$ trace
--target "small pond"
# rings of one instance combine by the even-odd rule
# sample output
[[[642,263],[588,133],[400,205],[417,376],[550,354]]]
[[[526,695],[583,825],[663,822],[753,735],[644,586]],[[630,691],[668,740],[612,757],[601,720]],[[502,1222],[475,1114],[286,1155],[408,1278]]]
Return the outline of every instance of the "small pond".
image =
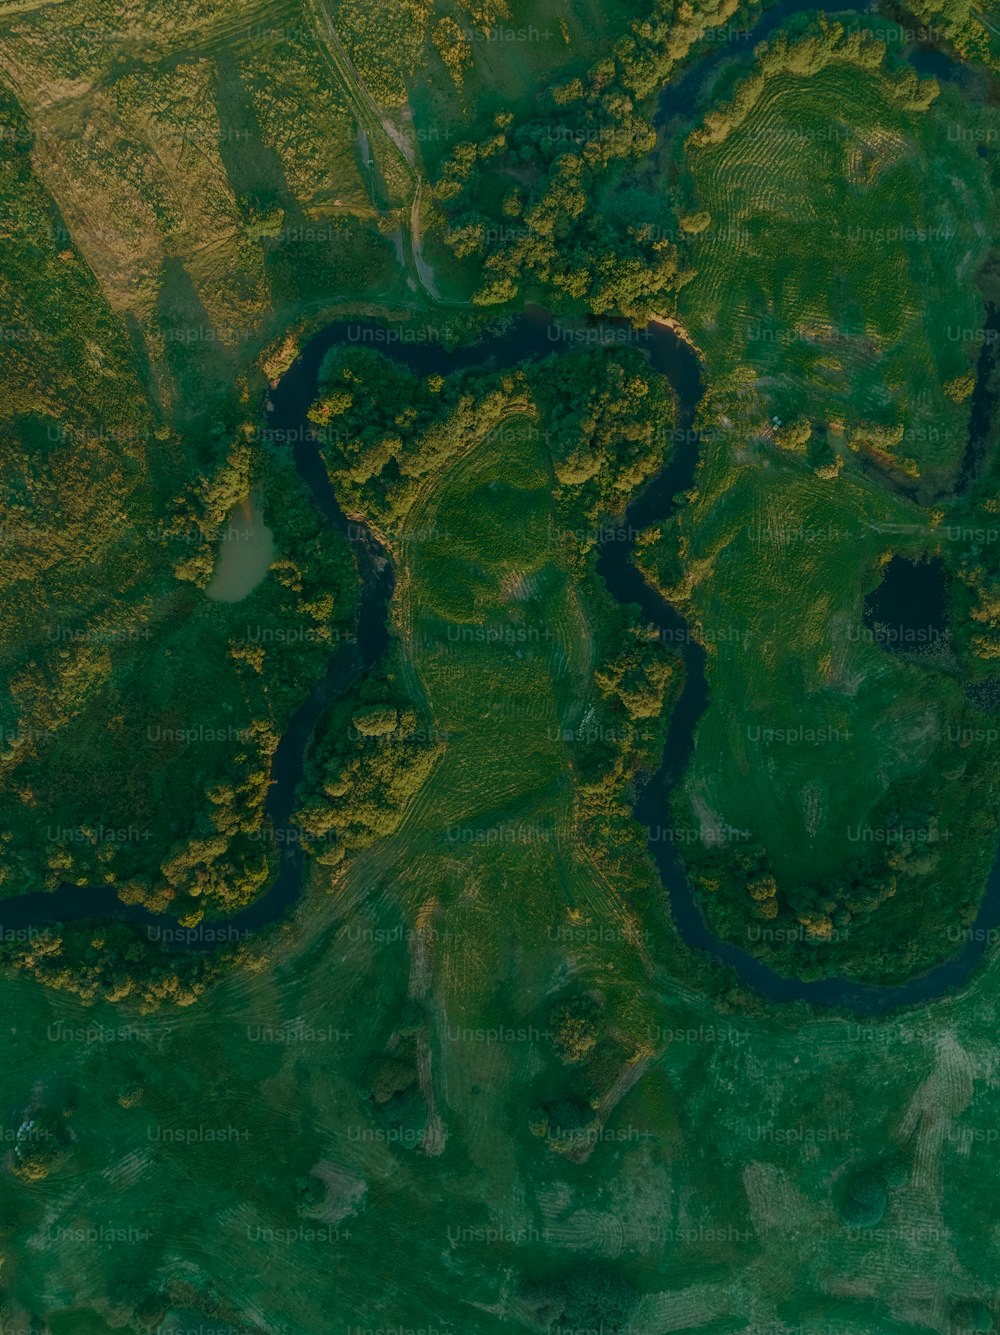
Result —
[[[274,557],[274,542],[272,533],[263,520],[257,499],[251,494],[241,499],[233,509],[223,533],[214,574],[205,591],[207,597],[218,602],[232,603],[241,601],[259,584],[266,574]]]
[[[896,653],[915,653],[940,648],[950,640],[948,574],[940,557],[926,557],[916,561],[895,554],[884,568],[882,581],[864,602],[863,622],[875,642],[888,651]]]

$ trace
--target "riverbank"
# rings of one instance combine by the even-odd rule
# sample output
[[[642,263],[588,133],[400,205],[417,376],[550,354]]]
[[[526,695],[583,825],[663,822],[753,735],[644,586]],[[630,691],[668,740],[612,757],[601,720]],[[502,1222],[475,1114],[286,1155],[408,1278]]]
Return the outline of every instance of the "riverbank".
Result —
[[[316,395],[320,366],[327,351],[339,342],[370,342],[391,359],[421,372],[445,374],[484,363],[499,369],[576,345],[560,323],[535,310],[515,321],[504,334],[449,353],[441,345],[389,337],[386,326],[372,321],[339,321],[316,334],[268,396],[264,427],[275,439],[289,441],[300,477],[324,518],[347,534],[356,560],[362,592],[355,644],[338,647],[321,682],[296,712],[275,753],[266,810],[278,854],[277,873],[267,891],[242,913],[185,932],[167,915],[152,914],[138,905],[121,905],[110,888],[62,887],[56,894],[12,897],[3,906],[8,929],[113,916],[155,934],[170,950],[211,951],[223,940],[240,940],[283,918],[301,895],[306,872],[300,834],[291,819],[312,733],[323,711],[386,651],[389,606],[396,579],[389,554],[364,521],[349,520],[339,507],[305,414]],[[655,368],[670,379],[678,407],[673,449],[663,468],[629,504],[622,519],[598,545],[597,570],[618,602],[636,604],[665,641],[678,646],[684,661],[684,686],[672,716],[660,767],[636,798],[635,815],[649,833],[649,851],[657,867],[682,941],[732,969],[742,984],[777,1002],[802,1001],[846,1011],[873,1013],[928,1000],[953,990],[968,978],[1000,923],[1000,859],[994,864],[979,914],[960,952],[950,961],[897,987],[866,985],[835,977],[807,981],[779,975],[746,951],[716,937],[706,925],[675,843],[663,838],[672,790],[682,777],[694,745],[697,724],[709,701],[704,651],[679,612],[651,587],[634,563],[634,535],[670,517],[675,497],[693,485],[699,446],[693,423],[703,386],[697,351],[663,320],[647,329],[649,354]],[[609,339],[623,326],[606,325]]]

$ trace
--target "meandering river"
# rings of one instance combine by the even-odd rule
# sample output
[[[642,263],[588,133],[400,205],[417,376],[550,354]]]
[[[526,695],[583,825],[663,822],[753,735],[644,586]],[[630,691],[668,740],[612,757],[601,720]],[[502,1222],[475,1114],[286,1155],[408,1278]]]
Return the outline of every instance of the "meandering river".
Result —
[[[2,901],[4,931],[112,916],[145,928],[168,949],[209,950],[226,941],[238,940],[283,917],[302,892],[305,876],[303,851],[292,815],[314,726],[335,697],[381,658],[388,644],[387,613],[395,578],[388,555],[364,523],[349,522],[339,507],[307,419],[325,354],[337,345],[366,345],[420,374],[448,374],[472,366],[506,367],[564,350],[639,339],[655,366],[671,383],[678,404],[674,446],[664,467],[629,505],[622,524],[613,525],[598,550],[597,569],[617,601],[638,604],[644,617],[683,655],[685,686],[673,712],[660,767],[638,794],[634,813],[651,834],[649,845],[683,941],[729,966],[742,982],[775,1002],[801,1000],[870,1014],[925,1001],[957,989],[971,974],[1000,923],[1000,849],[992,867],[977,918],[952,959],[900,985],[880,987],[831,976],[809,981],[779,975],[749,953],[715,936],[704,920],[676,845],[662,834],[669,817],[669,796],[683,775],[696,741],[697,724],[709,700],[704,653],[681,615],[647,583],[633,563],[633,533],[668,518],[676,496],[694,484],[699,446],[693,418],[703,389],[698,355],[671,329],[657,322],[638,332],[612,322],[565,327],[540,310],[529,310],[496,333],[451,351],[428,324],[393,324],[371,320],[339,320],[317,333],[266,398],[264,434],[292,450],[297,470],[318,509],[350,542],[356,557],[361,587],[356,643],[340,646],[330,658],[325,675],[292,716],[273,757],[266,813],[277,852],[277,871],[270,887],[250,907],[219,924],[205,923],[188,933],[169,917],[120,902],[112,889],[64,885],[53,893],[29,893]],[[662,97],[660,124],[693,105],[726,52],[720,49],[703,59]],[[821,7],[817,0],[785,0],[762,17],[752,35],[757,41],[793,12]],[[973,426],[981,432],[987,405],[979,403]]]
[[[636,817],[652,832],[649,844],[683,940],[728,965],[743,982],[774,1001],[802,1000],[868,1013],[930,999],[957,988],[970,974],[1000,919],[1000,859],[993,866],[977,920],[954,958],[930,971],[892,988],[867,985],[832,976],[809,981],[779,975],[746,951],[716,937],[705,922],[676,846],[664,836],[671,791],[682,777],[695,744],[697,723],[708,702],[704,652],[680,614],[647,583],[633,563],[633,534],[670,516],[675,496],[693,485],[699,448],[693,417],[703,389],[698,355],[671,329],[656,323],[637,333],[620,324],[561,325],[541,311],[529,311],[496,335],[450,352],[428,326],[391,325],[367,320],[334,322],[316,335],[266,399],[264,431],[272,441],[291,448],[298,472],[321,514],[351,542],[362,583],[356,642],[336,649],[323,678],[293,715],[274,755],[266,812],[277,850],[277,873],[268,890],[245,910],[218,924],[204,923],[188,933],[172,919],[133,905],[122,905],[111,889],[64,886],[52,894],[28,894],[3,901],[4,929],[113,915],[144,927],[170,949],[208,950],[227,940],[237,940],[284,916],[302,892],[305,870],[302,848],[292,815],[314,725],[335,697],[382,657],[388,643],[388,609],[395,577],[387,553],[364,523],[348,520],[338,505],[305,413],[316,395],[322,359],[333,346],[370,345],[418,374],[451,373],[470,366],[508,367],[564,349],[640,340],[655,368],[670,379],[678,406],[673,449],[664,467],[629,505],[622,523],[611,526],[597,553],[597,570],[617,601],[639,604],[643,615],[683,656],[686,681],[672,716],[660,768],[642,789],[635,804]]]

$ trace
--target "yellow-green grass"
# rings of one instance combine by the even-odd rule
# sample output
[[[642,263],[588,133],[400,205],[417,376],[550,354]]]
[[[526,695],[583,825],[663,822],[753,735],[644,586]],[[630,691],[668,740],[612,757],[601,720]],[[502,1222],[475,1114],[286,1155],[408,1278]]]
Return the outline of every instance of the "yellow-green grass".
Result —
[[[822,25],[758,58],[758,73],[730,85],[735,99],[705,116],[685,144],[681,194],[711,217],[691,244],[696,276],[681,292],[680,315],[705,356],[707,383],[697,494],[680,517],[682,566],[647,558],[667,582],[679,584],[707,650],[709,698],[678,808],[697,831],[731,831],[733,856],[741,844],[762,846],[791,919],[775,925],[799,931],[810,888],[848,878],[851,862],[886,859],[875,834],[890,814],[930,806],[947,840],[895,878],[895,892],[871,918],[803,954],[869,977],[902,976],[955,951],[947,932],[959,929],[978,900],[995,839],[996,779],[988,748],[959,747],[956,731],[970,722],[956,662],[945,653],[933,664],[892,657],[866,635],[861,608],[891,553],[937,550],[941,514],[903,497],[911,478],[925,502],[950,487],[965,447],[969,405],[952,383],[975,366],[983,338],[983,305],[975,280],[994,232],[987,165],[977,149],[993,112],[970,110],[949,87],[921,111],[931,89],[907,82],[903,65],[865,56],[863,41]],[[768,928],[741,886],[706,893],[715,926],[747,945],[747,930]],[[895,426],[901,437],[873,459],[857,447],[870,426]],[[789,423],[806,423],[806,441],[789,439]],[[797,948],[781,949],[790,969]]]
[[[53,25],[47,8],[0,16],[7,29],[3,60],[19,99],[4,100],[0,190],[8,223],[2,265],[10,296],[2,355],[5,403],[3,550],[5,562],[3,765],[9,850],[3,876],[5,895],[69,880],[159,880],[172,845],[211,817],[206,788],[265,774],[274,738],[249,736],[249,724],[289,712],[325,657],[320,646],[297,653],[292,674],[263,675],[243,656],[250,627],[301,611],[286,575],[266,580],[245,606],[213,610],[190,578],[228,512],[225,494],[231,484],[244,491],[255,400],[240,384],[267,338],[303,301],[391,288],[395,269],[388,241],[353,220],[310,236],[312,196],[286,184],[281,159],[266,147],[237,57],[265,50],[275,58],[266,71],[276,99],[306,95],[282,82],[296,8],[278,4],[266,12],[228,7],[181,15],[150,5],[143,19],[69,5]],[[332,135],[322,124],[328,183],[358,181],[349,134]],[[283,514],[296,513],[330,551],[345,544],[325,536],[289,466],[281,472]],[[285,208],[284,230],[274,238],[254,236],[252,199]],[[58,67],[82,44],[111,61],[60,83]],[[92,844],[86,830],[138,830],[118,849]],[[325,596],[337,597],[330,569],[314,605],[322,622]],[[278,541],[279,560],[295,555],[291,532]],[[345,587],[343,612],[349,620],[355,595]],[[252,467],[275,477],[259,453]],[[109,41],[125,27],[136,41]],[[257,801],[244,789],[246,811]]]
[[[425,933],[435,970],[426,1008],[440,1017],[432,1080],[447,1139],[442,1155],[429,1159],[385,1138],[363,1090],[365,1070],[405,1013],[418,944],[394,906],[399,877],[375,852],[358,863],[337,900],[318,898],[268,968],[223,983],[188,1012],[142,1017],[119,1005],[84,1008],[24,981],[4,984],[8,1022],[0,1041],[7,1077],[7,1138],[29,1109],[72,1108],[73,1149],[43,1182],[0,1177],[0,1200],[6,1221],[4,1285],[11,1314],[75,1314],[81,1330],[101,1329],[86,1313],[146,1302],[154,1312],[225,1328],[312,1330],[384,1319],[486,1335],[523,1326],[509,1306],[525,1275],[539,1281],[579,1263],[621,1267],[646,1294],[631,1324],[644,1335],[690,1326],[737,1333],[752,1319],[815,1327],[832,1314],[844,1327],[889,1333],[940,1332],[956,1297],[990,1297],[1000,1260],[994,1240],[977,1226],[992,1191],[990,1130],[1000,1110],[992,1077],[996,970],[949,1006],[882,1025],[787,1013],[782,1018],[721,1015],[699,998],[671,988],[658,997],[636,978],[665,1051],[628,1092],[586,1165],[567,1164],[524,1131],[546,1040],[472,1036],[446,1007],[452,991],[476,995],[483,983],[475,953],[484,925],[457,903],[468,882],[434,883],[455,905]],[[876,1230],[848,1230],[836,1208],[846,1173],[890,1152],[903,1156],[908,1172]],[[529,1028],[535,945],[493,911],[485,925],[515,981],[488,1016],[491,1025]],[[350,1211],[329,1236],[304,1232],[325,1222],[296,1214],[296,1178],[330,1165],[367,1188],[353,1203],[346,1189],[331,1204]],[[183,1233],[185,1264],[178,1266],[176,1237]]]
[[[391,248],[376,232],[368,171],[359,157],[355,119],[348,94],[327,63],[316,19],[306,5],[279,0],[250,8],[219,3],[182,16],[152,4],[141,17],[100,12],[72,1],[57,13],[45,5],[6,18],[4,66],[29,119],[36,168],[61,209],[67,243],[78,246],[115,309],[138,319],[168,403],[189,388],[170,385],[172,343],[230,355],[229,381],[248,365],[268,332],[271,310],[309,300],[389,292],[395,280]],[[198,315],[179,328],[158,318],[158,297],[173,267],[181,267],[199,302]],[[282,209],[275,236],[253,234],[253,209]]]
[[[401,544],[406,571],[399,614],[401,635],[437,727],[446,742],[443,758],[416,803],[406,828],[407,884],[442,882],[445,906],[468,923],[469,946],[460,968],[486,986],[505,977],[503,938],[557,939],[569,907],[608,891],[598,885],[574,839],[572,770],[565,731],[574,727],[593,688],[589,636],[568,574],[551,539],[552,511],[550,466],[536,421],[524,414],[508,418],[458,463],[408,519]],[[502,933],[488,931],[490,915],[499,915],[505,925]],[[456,1006],[473,1002],[459,988],[452,997]]]
[[[833,871],[845,858],[847,826],[864,820],[893,778],[919,773],[937,753],[944,724],[960,710],[960,683],[900,661],[870,641],[862,624],[862,603],[879,577],[879,559],[896,544],[879,528],[905,512],[870,488],[847,477],[823,481],[807,468],[738,469],[714,494],[703,492],[684,525],[692,534],[692,561],[698,572],[692,596],[698,624],[708,646],[710,708],[699,727],[697,752],[686,782],[686,790],[731,825],[760,832],[782,874],[792,879]],[[770,729],[791,740],[765,740]]]

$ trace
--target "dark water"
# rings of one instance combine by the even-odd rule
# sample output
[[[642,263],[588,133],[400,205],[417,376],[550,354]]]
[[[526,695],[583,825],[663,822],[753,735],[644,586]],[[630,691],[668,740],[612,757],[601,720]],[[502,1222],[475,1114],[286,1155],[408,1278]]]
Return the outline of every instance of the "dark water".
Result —
[[[657,125],[666,125],[677,116],[689,116],[708,90],[714,76],[733,59],[749,60],[757,43],[764,41],[795,16],[823,13],[833,19],[847,20],[868,17],[876,28],[887,28],[896,23],[912,32],[921,33],[911,16],[902,13],[894,19],[885,19],[876,13],[840,4],[835,0],[778,0],[778,4],[766,9],[749,28],[743,28],[738,15],[721,27],[708,32],[690,59],[690,66],[662,92],[656,118]],[[903,47],[903,55],[922,77],[932,76],[946,83],[964,84],[968,79],[962,66],[944,51],[926,40],[917,40]]]
[[[210,951],[223,942],[239,940],[282,918],[301,894],[305,868],[300,832],[291,820],[313,730],[332,702],[381,659],[388,646],[388,607],[394,588],[394,573],[387,554],[365,523],[342,513],[305,414],[315,398],[323,360],[332,347],[373,347],[418,374],[449,373],[480,366],[503,368],[568,349],[633,345],[647,351],[654,366],[694,403],[701,392],[696,359],[671,331],[659,325],[636,331],[626,322],[561,323],[534,307],[521,316],[501,322],[501,331],[455,349],[448,347],[458,331],[444,324],[389,323],[362,319],[333,322],[314,336],[265,400],[262,437],[274,445],[290,448],[299,474],[323,518],[346,537],[354,553],[360,581],[359,611],[353,641],[336,649],[320,682],[293,715],[274,753],[265,812],[277,855],[277,873],[267,890],[246,909],[221,921],[207,921],[189,930],[178,927],[175,918],[119,901],[112,887],[83,887],[65,883],[55,891],[12,896],[2,902],[2,927],[7,931],[112,917],[139,927],[170,950]],[[661,476],[664,487],[674,475],[678,488],[688,485],[697,460],[697,443],[692,437]],[[652,491],[644,504],[652,517],[658,503]]]
[[[1000,354],[1000,308],[988,304],[983,325],[983,339],[976,370],[976,383],[971,400],[969,424],[966,447],[956,483],[955,494],[960,496],[971,487],[986,460],[1000,399],[1000,376],[995,374]]]
[[[660,96],[656,124],[662,127],[675,117],[689,117],[709,86],[711,79],[734,57],[749,60],[756,45],[777,31],[793,15],[823,12],[834,16],[841,7],[832,0],[780,0],[777,4],[765,10],[751,27],[744,29],[736,15],[728,24],[708,33],[690,58],[691,64],[680,77],[671,81]]]
[[[704,649],[691,637],[687,623],[641,576],[631,561],[633,543],[627,539],[602,545],[597,567],[616,599],[638,603],[646,619],[660,629],[661,639],[682,649],[686,676],[683,690],[671,719],[660,768],[639,795],[633,811],[650,833],[648,846],[670,900],[672,914],[684,943],[731,967],[741,982],[774,1002],[803,1001],[869,1015],[933,999],[959,988],[969,977],[1000,923],[1000,847],[995,856],[977,917],[969,929],[956,929],[957,953],[945,963],[900,985],[888,986],[869,985],[834,976],[808,981],[782,976],[748,952],[715,936],[705,921],[668,823],[670,794],[684,773],[694,748],[697,723],[708,702]],[[685,447],[626,511],[626,522],[615,529],[626,534],[667,516],[673,508],[670,497],[691,485],[696,458],[690,458]],[[934,624],[947,625],[947,585],[940,562],[921,562],[916,576],[896,573],[900,566],[915,565],[896,557],[889,565],[895,568],[889,588],[893,609],[915,623],[929,620],[926,607],[921,611],[918,586],[922,578],[929,586],[932,607],[941,619]],[[678,391],[678,437],[686,442],[694,436],[691,426],[697,401]],[[693,357],[683,383],[699,369]]]
[[[949,616],[949,579],[944,562],[938,557],[914,560],[896,554],[886,566],[880,584],[865,600],[862,620],[875,641],[889,652],[911,653],[935,647],[950,639]]]
[[[952,58],[943,50],[923,47],[908,53],[907,58],[918,74],[924,77],[933,77],[942,82],[949,81],[961,81],[961,74]]]
[[[733,59],[749,61],[757,44],[771,36],[791,18],[801,14],[826,13],[830,18],[847,20],[864,16],[862,8],[849,8],[834,0],[780,0],[776,4],[766,9],[751,27],[743,29],[738,15],[718,29],[709,31],[690,59],[690,66],[666,87],[660,97],[656,120],[657,125],[663,127],[676,117],[689,117],[710,88],[712,79]],[[960,64],[944,51],[923,40],[917,40],[902,49],[902,53],[920,76],[933,76],[942,81],[962,83],[966,75]],[[872,12],[867,15],[877,29],[889,28],[894,21]],[[903,28],[920,33],[911,17],[901,15],[897,21]]]
[[[677,76],[661,92],[654,124],[663,131],[678,119],[689,121],[711,90],[713,79],[737,61],[749,66],[756,46],[776,32],[794,16],[823,13],[832,19],[848,20],[867,17],[877,33],[897,25],[914,38],[896,49],[921,77],[935,77],[940,82],[953,84],[967,97],[972,80],[967,69],[931,40],[928,30],[915,22],[912,16],[890,4],[891,13],[884,17],[873,9],[846,8],[834,0],[781,0],[763,11],[749,28],[743,28],[738,14],[726,25],[707,33]],[[991,439],[992,424],[1000,403],[1000,376],[994,386],[991,374],[1000,356],[1000,311],[988,306],[965,450],[953,494],[961,495],[970,487],[985,459]],[[936,498],[922,493],[920,484],[905,479],[862,454],[857,462],[880,484],[917,503],[946,498],[952,491],[946,487]],[[980,154],[986,157],[990,150],[981,145]]]

